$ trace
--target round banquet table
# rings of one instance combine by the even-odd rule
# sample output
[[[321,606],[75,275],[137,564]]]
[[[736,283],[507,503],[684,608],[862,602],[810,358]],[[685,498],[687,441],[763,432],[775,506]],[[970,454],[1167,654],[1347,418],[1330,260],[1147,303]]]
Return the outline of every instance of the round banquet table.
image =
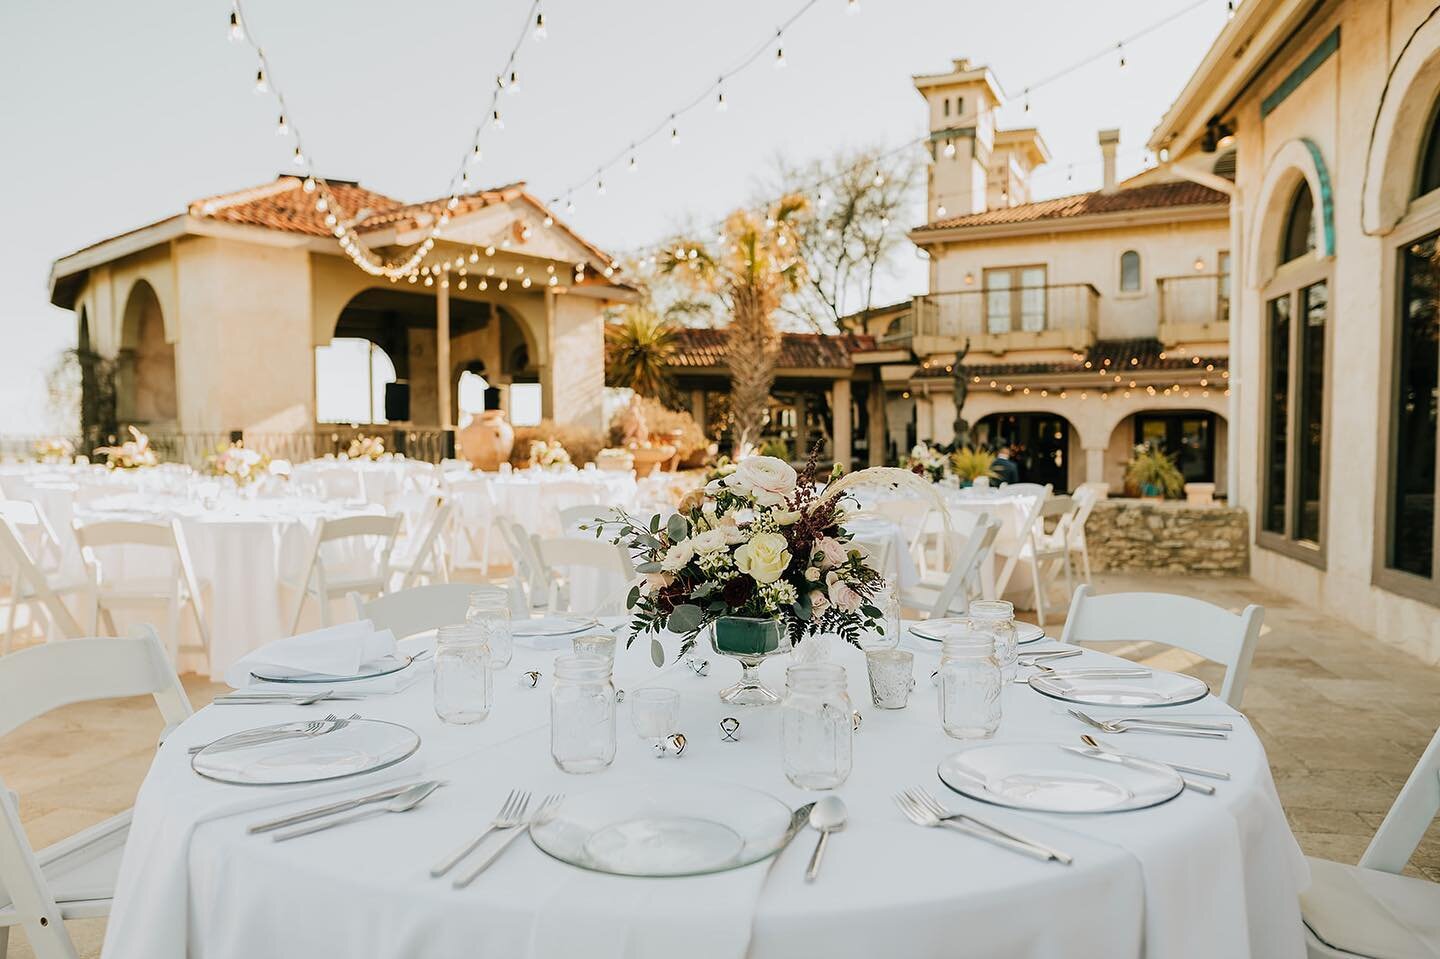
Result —
[[[1188,791],[1155,808],[1109,815],[1030,814],[971,801],[944,788],[934,772],[940,759],[966,746],[942,734],[928,677],[937,660],[934,646],[913,637],[918,688],[905,710],[881,711],[869,705],[862,655],[846,646],[830,653],[848,669],[851,696],[865,720],[855,739],[853,773],[838,792],[849,808],[849,823],[831,841],[817,882],[801,880],[816,834],[808,829],[777,859],[717,875],[667,880],[617,877],[588,872],[551,859],[522,837],[465,890],[428,876],[429,867],[481,830],[512,788],[576,796],[594,788],[683,780],[743,784],[771,793],[793,808],[821,796],[792,787],[781,773],[777,710],[724,707],[715,692],[734,679],[738,665],[711,654],[708,677],[679,664],[655,670],[644,639],[620,653],[617,686],[666,685],[682,691],[681,727],[689,741],[684,756],[657,759],[632,731],[627,707],[619,706],[616,762],[601,773],[574,777],[557,771],[549,756],[548,700],[553,652],[524,647],[495,679],[495,710],[473,726],[445,726],[433,716],[428,672],[398,692],[338,706],[415,728],[423,741],[418,753],[396,766],[350,780],[310,786],[244,787],[209,782],[188,769],[187,747],[245,728],[339,711],[337,705],[206,707],[163,743],[138,797],[103,955],[107,958],[455,956],[732,959],[755,957],[1176,957],[1283,959],[1305,955],[1296,896],[1308,875],[1274,791],[1263,748],[1244,718],[1213,698],[1163,711],[1166,715],[1225,716],[1236,726],[1228,742],[1138,734],[1101,738],[1135,753],[1227,770],[1234,776],[1209,797]],[[446,782],[413,812],[372,818],[284,843],[245,830],[261,820],[422,778]],[[895,809],[893,793],[922,784],[948,804],[1070,853],[1073,866],[1038,862],[959,833],[913,826]],[[1059,703],[1018,684],[1006,684],[998,741],[1077,742],[1083,728]],[[740,743],[721,743],[716,723],[730,713],[742,719]],[[766,681],[782,684],[786,656],[765,663]],[[516,678],[530,668],[543,672],[538,689],[523,688]],[[1093,665],[1112,658],[1089,650],[1070,662]]]

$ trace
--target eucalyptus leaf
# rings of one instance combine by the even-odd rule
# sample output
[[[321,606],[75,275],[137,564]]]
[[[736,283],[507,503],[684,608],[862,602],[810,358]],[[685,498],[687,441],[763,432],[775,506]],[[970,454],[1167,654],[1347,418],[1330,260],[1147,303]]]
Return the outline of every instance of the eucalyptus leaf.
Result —
[[[652,662],[657,668],[663,667],[664,663],[664,650],[663,646],[657,638],[651,638],[650,650]]]
[[[860,607],[860,611],[865,615],[873,619],[878,619],[883,618],[883,614],[881,610],[874,605],[865,604]]]
[[[651,533],[657,533],[660,528],[660,514],[652,514],[649,525],[649,529]]]
[[[627,596],[626,603],[626,609],[632,609],[638,603],[640,596],[639,586],[633,586],[630,590]]]
[[[654,573],[662,571],[662,563],[653,561],[639,564],[635,568],[636,572],[641,573]]]
[[[671,613],[667,625],[672,632],[683,634],[694,633],[700,628],[703,620],[703,612],[699,607],[691,604],[682,604],[676,606]]]
[[[671,516],[668,521],[666,527],[666,532],[670,540],[677,543],[686,538],[689,533],[689,525],[687,521],[684,517],[677,513]]]

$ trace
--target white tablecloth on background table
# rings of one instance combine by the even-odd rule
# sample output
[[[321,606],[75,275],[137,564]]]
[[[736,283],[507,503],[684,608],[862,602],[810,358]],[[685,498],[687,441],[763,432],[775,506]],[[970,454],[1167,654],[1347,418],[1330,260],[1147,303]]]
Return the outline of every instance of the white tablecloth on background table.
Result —
[[[831,654],[848,669],[852,697],[865,722],[855,741],[854,773],[838,791],[849,808],[849,824],[832,841],[818,882],[801,881],[815,834],[807,830],[781,859],[710,878],[652,880],[604,876],[566,866],[521,840],[465,891],[428,877],[428,867],[482,827],[513,788],[571,794],[620,783],[686,780],[740,783],[770,792],[793,807],[818,797],[786,782],[779,757],[779,710],[724,707],[715,692],[733,680],[739,666],[712,654],[707,678],[680,667],[654,671],[643,638],[617,660],[617,684],[659,683],[682,691],[681,728],[690,739],[684,757],[657,760],[631,730],[627,707],[620,706],[618,756],[612,768],[591,776],[566,776],[551,764],[547,728],[551,654],[521,647],[495,681],[495,711],[480,725],[450,728],[434,718],[428,682],[354,705],[363,716],[406,722],[423,738],[419,753],[392,770],[325,787],[233,787],[202,781],[189,770],[186,747],[244,727],[327,713],[333,707],[207,707],[171,735],[156,758],[138,799],[104,954],[109,959],[202,958],[460,956],[730,959],[741,957],[1028,957],[1300,959],[1304,949],[1296,897],[1307,871],[1275,794],[1263,748],[1244,719],[1213,698],[1165,713],[1231,717],[1237,727],[1228,742],[1132,734],[1110,740],[1137,753],[1226,769],[1234,776],[1211,798],[1187,791],[1157,808],[1111,815],[1037,815],[976,803],[947,791],[936,779],[936,764],[963,745],[942,734],[928,677],[936,662],[934,646],[917,644],[917,692],[904,711],[880,711],[869,706],[862,656],[846,646]],[[422,776],[448,782],[419,808],[284,843],[244,833],[255,820]],[[890,796],[908,785],[925,785],[953,807],[1011,826],[1074,855],[1072,867],[1036,862],[963,835],[913,826],[896,811]],[[1077,742],[1085,727],[1064,714],[1063,704],[1009,683],[999,741]],[[740,743],[721,743],[716,723],[732,713],[743,721]],[[520,688],[517,674],[532,667],[544,673],[539,689]],[[784,656],[763,667],[768,682],[783,684]],[[1110,659],[1088,651],[1081,664]]]

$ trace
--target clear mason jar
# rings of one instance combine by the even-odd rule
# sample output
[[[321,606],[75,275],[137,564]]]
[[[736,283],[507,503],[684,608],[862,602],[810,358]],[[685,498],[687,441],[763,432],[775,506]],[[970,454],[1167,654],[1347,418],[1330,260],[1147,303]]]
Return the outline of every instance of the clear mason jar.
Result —
[[[1000,600],[977,600],[969,604],[967,616],[976,629],[990,634],[994,643],[996,660],[1000,667],[1003,680],[1007,682],[1014,680],[1017,672],[1018,650],[1018,633],[1014,620],[1014,607],[1011,602]]]
[[[953,738],[967,740],[991,738],[998,729],[1001,718],[1001,671],[995,659],[993,638],[988,632],[958,627],[947,635],[943,643],[937,679],[939,711],[943,730]]]
[[[785,775],[798,788],[819,790],[837,788],[847,779],[852,767],[853,708],[848,695],[845,668],[832,662],[790,666],[787,670],[787,693],[781,706],[782,758]]]
[[[479,587],[469,593],[466,622],[485,631],[486,641],[490,648],[491,669],[497,670],[508,666],[513,656],[513,641],[511,612],[506,591],[498,587]]]
[[[566,773],[588,773],[602,770],[612,763],[616,750],[616,721],[615,692],[611,679],[611,663],[603,658],[566,655],[557,657],[554,662],[554,679],[550,696],[551,751],[556,765]]]
[[[872,603],[883,612],[880,627],[877,631],[866,630],[861,636],[860,645],[863,650],[893,649],[897,647],[901,638],[902,619],[898,585],[888,582],[873,596]]]
[[[469,724],[484,720],[489,714],[493,701],[493,685],[489,648],[484,630],[468,624],[441,626],[437,631],[435,658],[433,671],[434,710],[443,722],[454,724]]]

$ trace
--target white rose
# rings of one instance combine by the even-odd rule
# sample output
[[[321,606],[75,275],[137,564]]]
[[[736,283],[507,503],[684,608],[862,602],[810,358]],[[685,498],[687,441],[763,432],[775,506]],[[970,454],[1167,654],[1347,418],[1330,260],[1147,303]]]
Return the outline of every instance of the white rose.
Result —
[[[816,567],[812,566],[805,569],[805,579],[811,582],[819,582],[821,575],[821,571]]]
[[[695,552],[703,554],[723,549],[727,546],[727,539],[723,529],[710,529],[695,535],[689,540]]]
[[[755,456],[739,461],[734,472],[722,480],[726,486],[744,495],[750,496],[760,506],[778,506],[794,493],[798,477],[796,471],[787,463],[775,457]]]
[[[690,539],[685,539],[671,546],[662,561],[662,569],[668,573],[677,573],[694,558],[695,551]]]
[[[771,513],[771,518],[775,521],[777,525],[784,526],[792,525],[798,521],[801,516],[801,511],[777,510]]]
[[[749,575],[759,583],[766,584],[777,581],[789,565],[791,558],[787,542],[783,536],[777,533],[764,532],[757,534],[748,542],[740,546],[735,553],[736,566],[741,572]]]

